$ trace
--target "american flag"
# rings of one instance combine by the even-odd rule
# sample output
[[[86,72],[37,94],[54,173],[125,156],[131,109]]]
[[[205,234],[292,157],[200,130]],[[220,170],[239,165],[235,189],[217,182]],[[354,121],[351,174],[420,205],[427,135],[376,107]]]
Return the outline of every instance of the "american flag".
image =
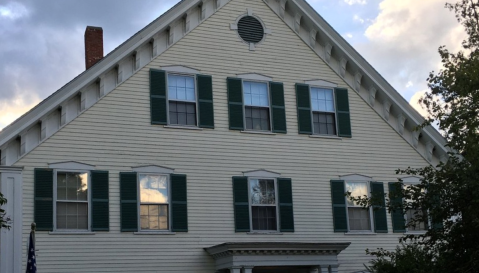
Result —
[[[35,248],[33,236],[34,231],[31,231],[29,241],[28,258],[26,270],[26,273],[37,273],[36,263]]]

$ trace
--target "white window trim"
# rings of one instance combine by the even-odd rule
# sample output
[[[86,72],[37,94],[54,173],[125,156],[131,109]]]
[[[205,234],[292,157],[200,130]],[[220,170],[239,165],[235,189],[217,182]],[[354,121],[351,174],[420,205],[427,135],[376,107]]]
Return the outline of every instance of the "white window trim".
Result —
[[[335,88],[330,86],[324,85],[309,85],[309,89],[310,105],[311,109],[310,113],[311,117],[311,121],[312,135],[319,136],[339,137],[338,136],[338,127],[337,110],[337,106]],[[332,90],[333,96],[333,102],[334,110],[333,112],[327,111],[314,111],[312,105],[312,99],[311,94],[312,88],[316,88],[323,89]],[[335,133],[334,135],[326,134],[315,134],[314,131],[314,123],[313,114],[314,112],[319,113],[333,113],[334,115],[335,127]]]
[[[249,212],[250,228],[250,232],[251,234],[260,233],[280,233],[279,228],[279,209],[278,194],[277,179],[272,177],[266,177],[248,176],[248,198]],[[251,198],[251,194],[250,181],[253,180],[273,180],[275,189],[275,196],[276,218],[276,230],[257,230],[253,229],[252,208]],[[270,206],[272,205],[258,205],[260,206]]]
[[[92,215],[92,211],[91,206],[92,206],[91,197],[91,174],[90,170],[66,169],[54,169],[53,172],[53,204],[53,233],[71,234],[86,233],[92,233],[91,228]],[[57,172],[84,173],[88,173],[88,177],[87,186],[88,190],[87,194],[88,214],[88,218],[87,229],[57,229]]]
[[[346,206],[346,210],[347,220],[348,232],[346,233],[355,234],[375,234],[374,227],[374,217],[372,209],[372,207],[368,208],[369,215],[370,219],[370,230],[351,230],[350,226],[349,211],[348,199],[345,195]],[[372,181],[360,179],[358,180],[344,180],[345,185],[344,186],[346,190],[346,183],[350,182],[351,183],[366,183],[367,187],[368,197],[370,197],[371,188],[370,187],[370,182]],[[366,178],[366,175],[362,177]]]
[[[166,107],[167,115],[167,125],[163,126],[167,128],[169,127],[198,128],[199,128],[199,124],[198,101],[198,97],[197,78],[197,74],[195,73],[178,72],[174,71],[166,71],[165,69],[166,73],[166,94],[167,103]],[[179,76],[192,77],[194,81],[195,101],[194,100],[195,106],[195,111],[196,125],[173,124],[170,123],[169,104],[170,100],[169,97],[169,88],[168,81],[169,75],[175,75]],[[193,103],[192,101],[184,100],[174,100],[172,99],[171,101],[182,102]]]
[[[171,209],[172,211],[171,204],[171,185],[170,181],[171,181],[170,173],[147,172],[137,172],[137,214],[137,218],[138,232],[134,232],[137,234],[176,234],[171,231]],[[168,190],[168,214],[167,221],[168,229],[162,230],[145,230],[141,229],[140,207],[142,203],[141,202],[140,182],[139,177],[141,175],[147,175],[166,176],[167,180]],[[150,203],[153,204],[164,204],[162,203]]]
[[[270,90],[269,81],[244,79],[241,79],[242,83],[242,88],[243,112],[243,116],[244,132],[268,132],[272,133],[272,108],[271,103],[272,105]],[[247,105],[245,103],[244,98],[244,82],[251,82],[264,83],[266,84],[268,100],[268,104],[269,122],[269,130],[261,130],[247,129],[246,126],[246,121],[245,110]],[[248,105],[250,107],[267,108],[264,106],[256,106]]]

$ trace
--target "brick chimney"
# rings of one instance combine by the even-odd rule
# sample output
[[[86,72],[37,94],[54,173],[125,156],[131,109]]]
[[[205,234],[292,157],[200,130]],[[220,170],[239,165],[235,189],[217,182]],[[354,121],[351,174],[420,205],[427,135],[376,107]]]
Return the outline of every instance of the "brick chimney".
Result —
[[[85,44],[85,59],[86,69],[88,69],[99,61],[103,58],[103,31],[101,27],[87,26],[85,32],[84,38]]]

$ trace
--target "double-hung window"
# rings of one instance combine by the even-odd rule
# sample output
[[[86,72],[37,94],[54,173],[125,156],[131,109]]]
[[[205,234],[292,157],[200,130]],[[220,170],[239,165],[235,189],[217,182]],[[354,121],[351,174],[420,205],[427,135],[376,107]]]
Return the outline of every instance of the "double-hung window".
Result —
[[[185,174],[174,174],[172,169],[158,166],[141,166],[132,169],[136,172],[120,172],[120,197],[121,231],[126,232],[130,231],[137,232],[162,232],[166,231],[181,232],[186,232],[188,229],[187,206],[187,179]]]
[[[55,179],[56,183],[56,194],[55,198],[56,218],[56,230],[83,230],[85,231],[89,229],[89,199],[90,201],[89,192],[89,172],[56,171]]]
[[[34,209],[34,216],[37,226],[37,230],[48,231],[68,232],[75,231],[79,232],[98,231],[109,231],[109,175],[107,171],[94,170],[94,166],[82,163],[69,161],[71,162],[50,163],[48,169],[39,168],[34,170],[34,196],[35,200]]]
[[[245,132],[258,131],[262,132],[287,133],[286,122],[284,94],[283,84],[278,82],[271,81],[271,78],[257,74],[249,74],[243,78],[227,78],[229,128],[232,130],[239,130]]]
[[[169,183],[167,175],[149,174],[139,174],[139,190],[140,200],[139,204],[140,216],[140,230],[169,230],[169,223],[168,219],[169,211]]]
[[[273,179],[264,179],[250,178],[249,181],[250,206],[251,212],[251,229],[254,231],[266,231],[268,230],[277,231],[277,206],[276,181]]]
[[[263,170],[244,172],[245,176],[237,177],[232,177],[233,183],[233,196],[235,223],[235,232],[278,232],[294,232],[293,202],[292,197],[292,183],[290,178],[282,178],[276,173]]]
[[[341,180],[331,180],[331,194],[334,232],[367,232],[386,233],[388,232],[384,193],[384,186],[382,182],[377,182],[371,181],[371,177],[356,174],[341,176]],[[349,192],[352,197],[370,197],[382,202],[377,204],[370,208],[364,208],[357,203],[345,195]]]
[[[260,82],[244,81],[243,84],[244,109],[246,130],[270,131],[270,111],[269,96],[268,85],[264,82]]]
[[[212,76],[198,74],[197,70],[185,67],[175,66],[174,71],[168,71],[154,69],[150,69],[150,104],[151,124],[160,125],[168,125],[180,127],[187,127],[214,128],[213,97],[213,93]]]
[[[197,110],[195,82],[194,76],[190,75],[168,74],[168,90],[169,124],[175,125],[197,126]]]
[[[336,135],[336,117],[334,97],[334,90],[325,88],[311,87],[311,102],[313,125],[313,134],[324,135]]]
[[[297,114],[298,122],[298,134],[318,135],[346,137],[351,137],[351,126],[349,105],[348,90],[343,88],[339,88],[315,86],[311,86],[307,84],[300,84],[296,83]]]

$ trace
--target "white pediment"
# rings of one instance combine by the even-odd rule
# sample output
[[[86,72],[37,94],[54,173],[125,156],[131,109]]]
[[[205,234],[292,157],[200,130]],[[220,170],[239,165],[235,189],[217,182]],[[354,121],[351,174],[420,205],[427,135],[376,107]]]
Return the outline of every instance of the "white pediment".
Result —
[[[276,172],[269,171],[264,169],[257,169],[259,170],[255,170],[247,171],[243,172],[243,175],[249,177],[256,177],[273,178],[277,178],[281,176],[281,174]]]
[[[401,178],[402,182],[405,183],[420,183],[421,177],[415,176],[409,176]]]
[[[340,175],[339,177],[341,180],[350,181],[365,181],[365,182],[369,181],[373,181],[373,179],[372,177],[360,174],[348,174],[344,175]]]
[[[96,166],[92,165],[74,161],[66,161],[64,162],[49,163],[49,168],[54,169],[74,170],[94,170]]]
[[[273,78],[268,76],[257,73],[245,73],[241,74],[237,74],[237,77],[243,79],[250,80],[267,81],[272,81]]]
[[[200,72],[200,70],[192,68],[187,66],[179,65],[173,65],[171,66],[162,66],[161,69],[166,71],[169,72],[185,73],[190,74],[199,74]]]
[[[304,83],[309,85],[321,87],[328,87],[333,88],[337,87],[337,84],[335,83],[320,79],[315,79],[317,80],[305,80]]]
[[[133,172],[146,173],[156,173],[169,174],[174,173],[174,169],[162,166],[156,165],[149,165],[145,166],[132,167]]]

